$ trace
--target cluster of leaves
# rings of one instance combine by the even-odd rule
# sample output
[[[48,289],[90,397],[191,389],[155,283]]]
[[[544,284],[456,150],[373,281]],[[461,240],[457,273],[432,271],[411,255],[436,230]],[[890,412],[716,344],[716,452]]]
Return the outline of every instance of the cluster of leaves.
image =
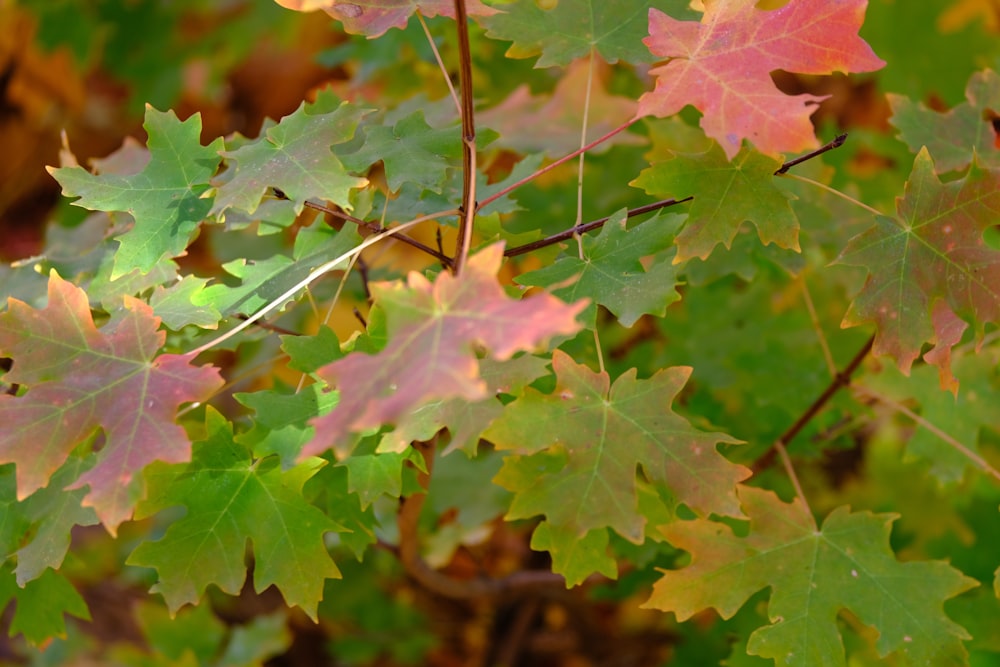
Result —
[[[313,620],[341,618],[364,591],[387,609],[409,608],[370,582],[388,556],[432,596],[494,600],[503,592],[563,587],[654,610],[657,628],[714,609],[709,630],[671,625],[677,664],[869,664],[957,665],[997,658],[1000,562],[990,540],[998,527],[997,325],[1000,313],[1000,75],[982,65],[1000,62],[1000,47],[969,38],[954,3],[935,36],[981,50],[948,74],[968,81],[964,102],[934,76],[913,76],[892,15],[919,13],[882,0],[865,1],[641,0],[390,1],[276,0],[291,11],[325,10],[351,38],[325,57],[358,69],[340,90],[323,89],[252,138],[235,133],[203,143],[202,119],[145,106],[146,145],[131,142],[85,169],[67,148],[51,174],[74,204],[93,213],[74,227],[54,220],[41,255],[0,268],[0,355],[8,360],[0,396],[1,592],[15,606],[9,629],[37,645],[67,634],[65,616],[89,617],[71,535],[97,523],[122,543],[128,572],[142,572],[166,607],[144,600],[135,615],[160,664],[257,664],[290,645],[285,608],[229,630],[206,611],[206,595],[275,591]],[[832,119],[816,81],[838,72],[836,94],[859,104],[881,84],[889,131],[853,120],[852,138],[823,144],[813,125]],[[399,56],[424,33],[432,49],[418,56],[460,70],[458,93],[428,100],[399,75]],[[490,535],[519,535],[550,558],[544,570],[488,568],[452,577],[462,557],[488,554]],[[395,661],[426,660],[429,643],[399,640]],[[384,630],[420,624],[410,614],[382,611]],[[171,636],[197,627],[198,644],[181,648]],[[121,649],[121,664],[148,664],[142,651]]]

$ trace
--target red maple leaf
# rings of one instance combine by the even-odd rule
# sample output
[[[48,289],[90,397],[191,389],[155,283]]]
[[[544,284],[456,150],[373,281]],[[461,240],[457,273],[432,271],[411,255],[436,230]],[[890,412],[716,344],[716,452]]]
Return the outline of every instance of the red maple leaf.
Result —
[[[130,515],[140,493],[132,478],[152,461],[183,462],[190,459],[190,443],[183,429],[173,421],[180,403],[206,400],[223,384],[216,368],[191,366],[189,355],[157,354],[166,337],[149,305],[126,295],[124,308],[99,330],[93,320],[85,292],[51,272],[47,306],[39,311],[16,299],[9,299],[7,312],[0,314],[0,355],[13,357],[14,365],[4,379],[28,387],[23,396],[0,395],[0,463],[16,463],[17,494],[21,500],[48,483],[52,474],[66,461],[71,451],[101,428],[105,439],[93,466],[77,478],[69,488],[91,485],[83,504],[92,506],[111,533]]]
[[[762,153],[798,152],[818,145],[809,117],[824,98],[811,95],[785,96],[774,84],[769,74],[776,70],[812,74],[874,71],[886,65],[857,34],[863,21],[867,0],[793,0],[780,9],[766,11],[755,8],[756,0],[704,0],[705,12],[701,22],[679,21],[655,9],[649,9],[650,37],[643,40],[654,54],[669,61],[650,72],[657,77],[655,90],[640,98],[639,115],[671,116],[690,103],[704,114],[700,124],[707,135],[716,139],[731,159],[739,150],[743,139],[750,139]]]
[[[586,307],[586,300],[569,305],[546,293],[519,300],[508,298],[496,278],[503,256],[503,244],[493,245],[471,257],[460,279],[443,272],[432,283],[419,273],[411,272],[405,285],[398,283],[372,284],[373,298],[386,312],[389,343],[376,355],[353,353],[320,369],[317,373],[340,391],[339,402],[332,412],[313,421],[317,436],[303,448],[302,456],[317,455],[351,432],[397,422],[431,400],[459,398],[474,402],[488,397],[487,384],[480,375],[476,350],[485,347],[494,359],[506,360],[517,352],[534,349],[553,336],[573,334],[581,328],[575,317]]]

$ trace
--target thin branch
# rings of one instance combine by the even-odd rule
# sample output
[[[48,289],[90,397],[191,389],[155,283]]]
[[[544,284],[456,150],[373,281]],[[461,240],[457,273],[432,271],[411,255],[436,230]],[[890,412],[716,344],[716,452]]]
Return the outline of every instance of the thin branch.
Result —
[[[418,482],[424,491],[409,496],[402,500],[397,518],[399,537],[399,558],[405,570],[412,578],[429,591],[450,599],[463,600],[489,597],[517,590],[536,590],[540,587],[565,587],[565,579],[560,575],[550,572],[538,570],[520,571],[499,579],[479,578],[468,580],[455,579],[432,568],[421,558],[419,544],[419,518],[426,499],[427,491],[433,471],[435,441],[416,441],[411,445],[423,457],[426,472],[418,471]]]
[[[610,220],[610,215],[566,230],[542,239],[508,249],[503,253],[507,257],[521,255],[562,241],[598,228]],[[631,209],[625,214],[628,218],[689,201],[694,198],[690,196],[680,200],[672,199],[663,200]]]
[[[478,206],[475,199],[476,157],[475,131],[472,76],[472,66],[465,0],[454,0],[458,40],[460,68],[462,141],[463,153],[463,187],[462,206],[463,218],[460,222],[453,267],[454,275],[459,275],[463,268],[469,251],[474,221]]]
[[[847,138],[847,134],[843,133],[818,149],[804,155],[800,157],[784,163],[778,170],[774,172],[774,175],[780,175],[784,174],[792,167],[816,157],[824,153],[842,146]]]
[[[837,373],[830,384],[824,391],[806,410],[793,425],[780,436],[775,444],[788,445],[812,418],[816,416],[838,390],[849,385],[851,380],[851,376],[871,350],[875,337],[872,335],[842,372]],[[758,471],[767,468],[778,453],[776,447],[772,447],[753,464],[753,470]]]
[[[546,173],[564,163],[597,146],[623,131],[638,121],[640,117],[636,116],[597,139],[557,160],[493,194],[478,204],[480,209],[497,200],[514,190]]]
[[[906,416],[922,427],[929,431],[951,446],[964,456],[973,462],[983,471],[1000,482],[1000,471],[990,465],[987,461],[946,432],[900,403],[881,393],[863,386],[859,386],[855,388],[862,394],[888,406],[894,410]]]

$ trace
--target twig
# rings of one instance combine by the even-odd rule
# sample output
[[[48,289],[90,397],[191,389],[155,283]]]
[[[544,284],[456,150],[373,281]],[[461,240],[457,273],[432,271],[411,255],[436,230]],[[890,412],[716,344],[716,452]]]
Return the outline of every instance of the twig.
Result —
[[[808,423],[825,405],[838,390],[849,385],[851,376],[871,350],[876,336],[872,335],[846,367],[836,375],[824,391],[806,410],[793,425],[780,436],[775,444],[788,445]],[[768,467],[779,452],[776,447],[773,446],[755,462],[752,467],[756,472]]]
[[[456,252],[453,262],[453,271],[456,276],[461,274],[469,251],[477,207],[475,199],[476,157],[475,132],[471,57],[465,0],[454,0],[456,25],[457,25],[460,68],[462,141],[463,151],[463,192],[461,209],[463,214],[456,242]]]
[[[566,230],[542,239],[508,249],[504,252],[504,256],[509,257],[520,255],[571,238],[575,235],[582,234],[600,227],[609,220],[610,215]],[[629,210],[625,215],[629,218],[660,209],[693,200],[691,196],[679,200],[671,199],[663,200]]]
[[[784,174],[792,167],[816,157],[824,153],[842,146],[848,135],[843,133],[818,149],[802,156],[784,163],[779,169],[774,172],[774,176]]]

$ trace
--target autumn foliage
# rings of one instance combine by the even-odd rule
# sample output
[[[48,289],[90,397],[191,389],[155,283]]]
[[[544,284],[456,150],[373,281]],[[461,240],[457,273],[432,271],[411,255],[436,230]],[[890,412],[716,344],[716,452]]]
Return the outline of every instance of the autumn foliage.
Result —
[[[229,3],[47,3],[19,0],[0,12],[23,36],[0,41],[0,135],[36,128],[47,172],[0,187],[0,224],[11,231],[0,266],[0,583],[11,664],[234,665],[988,665],[1000,655],[1000,428],[997,326],[1000,320],[1000,134],[1000,16],[991,2],[856,0],[239,0]],[[61,63],[87,94],[41,113],[39,63]],[[897,37],[916,25],[933,63]],[[109,107],[121,123],[97,123]]]

